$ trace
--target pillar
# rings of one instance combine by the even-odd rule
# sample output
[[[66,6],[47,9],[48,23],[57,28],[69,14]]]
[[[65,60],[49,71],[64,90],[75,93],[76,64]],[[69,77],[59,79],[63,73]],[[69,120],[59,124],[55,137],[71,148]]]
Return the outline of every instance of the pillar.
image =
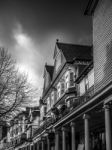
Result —
[[[90,119],[89,115],[85,114],[83,116],[85,129],[85,150],[90,150],[90,146],[89,137],[89,117]]]
[[[55,150],[59,150],[59,131],[56,131],[55,134]]]
[[[73,122],[72,121],[70,125],[71,127],[71,142],[72,150],[76,150],[76,146],[75,135],[75,123]]]
[[[111,136],[112,133],[111,128],[111,124],[110,113],[110,109],[109,105],[104,105],[105,115],[105,126],[106,140],[106,150],[112,150],[112,143],[111,145],[112,141],[112,134]]]
[[[42,150],[44,150],[44,141],[41,142],[42,146]]]
[[[62,150],[66,150],[66,131],[65,127],[62,127]]]
[[[35,150],[35,146],[33,142],[33,150]]]
[[[47,137],[47,150],[50,150],[50,140],[48,136]]]

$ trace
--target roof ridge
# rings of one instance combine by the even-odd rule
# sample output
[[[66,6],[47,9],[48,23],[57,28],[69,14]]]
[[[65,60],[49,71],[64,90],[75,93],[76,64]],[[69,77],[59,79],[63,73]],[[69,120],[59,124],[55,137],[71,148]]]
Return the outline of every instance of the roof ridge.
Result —
[[[81,47],[85,46],[88,47],[92,47],[92,45],[88,45],[80,44],[75,43],[77,44],[70,43],[58,42],[56,43],[59,44],[68,45],[79,46],[83,46]]]

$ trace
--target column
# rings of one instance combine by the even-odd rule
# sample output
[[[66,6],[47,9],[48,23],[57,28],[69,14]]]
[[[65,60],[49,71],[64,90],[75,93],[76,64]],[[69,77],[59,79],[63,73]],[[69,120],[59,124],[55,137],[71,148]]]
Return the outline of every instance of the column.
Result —
[[[111,124],[110,113],[110,109],[109,105],[104,105],[105,115],[105,126],[106,140],[106,150],[111,150],[112,148],[112,143],[111,145],[112,139],[112,134],[111,136],[112,133],[111,128]]]
[[[33,143],[33,150],[35,150],[35,143]]]
[[[56,131],[55,134],[55,150],[59,150],[59,131]]]
[[[71,127],[71,142],[72,150],[76,150],[76,146],[75,135],[75,123],[73,122],[72,121],[70,125]]]
[[[66,131],[65,127],[62,127],[62,150],[66,150]]]
[[[41,142],[42,146],[42,150],[44,150],[44,141]]]
[[[37,143],[37,150],[39,150],[39,140]]]
[[[31,143],[29,146],[29,150],[31,150]]]
[[[48,136],[47,137],[47,150],[50,150],[50,140]]]
[[[83,116],[85,128],[85,150],[90,150],[90,146],[89,137],[89,117],[90,119],[89,115],[85,114]]]

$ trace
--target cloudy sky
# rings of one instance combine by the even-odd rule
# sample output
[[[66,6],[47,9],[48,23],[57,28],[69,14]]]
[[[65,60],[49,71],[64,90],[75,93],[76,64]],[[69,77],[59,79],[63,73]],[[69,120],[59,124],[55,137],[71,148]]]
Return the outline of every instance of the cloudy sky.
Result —
[[[53,57],[52,59],[55,44],[57,37],[61,42],[65,42],[77,44],[86,44],[91,45],[91,34],[92,30],[91,25],[91,17],[82,15],[87,4],[88,0],[76,0],[72,1],[58,0],[0,0],[0,46],[3,46],[10,51],[13,56],[16,60],[21,72],[25,71],[28,75],[30,80],[34,86],[38,87],[39,91],[39,96],[42,90],[43,80],[43,72],[45,61],[49,64],[53,64]]]

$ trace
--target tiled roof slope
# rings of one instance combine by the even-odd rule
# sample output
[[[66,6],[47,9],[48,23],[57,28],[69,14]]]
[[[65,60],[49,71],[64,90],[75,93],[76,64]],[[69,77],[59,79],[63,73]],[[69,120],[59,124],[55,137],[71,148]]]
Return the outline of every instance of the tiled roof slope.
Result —
[[[50,75],[50,76],[52,80],[53,74],[54,66],[47,65],[45,66],[47,71]]]
[[[57,46],[62,52],[67,62],[72,61],[76,59],[87,60],[92,60],[93,56],[92,58],[92,46],[79,45],[71,44],[57,42]]]

